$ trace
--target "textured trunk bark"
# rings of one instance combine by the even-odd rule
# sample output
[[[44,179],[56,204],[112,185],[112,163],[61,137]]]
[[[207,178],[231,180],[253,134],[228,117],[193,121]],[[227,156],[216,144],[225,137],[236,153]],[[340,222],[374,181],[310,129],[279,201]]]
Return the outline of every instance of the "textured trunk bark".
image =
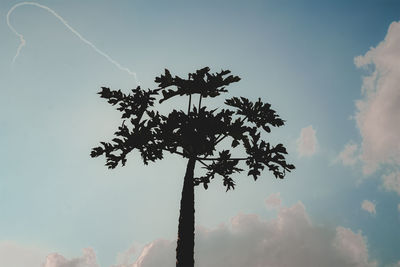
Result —
[[[193,180],[195,164],[196,160],[194,158],[190,158],[188,162],[184,180],[180,206],[180,212],[178,229],[178,233],[176,253],[176,267],[194,267],[194,211],[195,213],[194,204],[194,184]]]

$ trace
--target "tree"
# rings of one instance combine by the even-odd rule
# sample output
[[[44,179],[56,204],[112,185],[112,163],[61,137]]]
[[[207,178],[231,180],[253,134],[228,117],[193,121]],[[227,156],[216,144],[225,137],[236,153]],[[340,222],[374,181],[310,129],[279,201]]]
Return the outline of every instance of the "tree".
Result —
[[[269,133],[272,127],[281,127],[285,122],[278,116],[269,103],[263,103],[260,98],[254,103],[243,97],[234,97],[225,100],[226,109],[208,109],[202,105],[203,98],[213,98],[227,92],[226,86],[240,80],[239,76],[234,76],[227,70],[212,74],[210,68],[206,67],[188,75],[188,79],[183,79],[177,76],[173,77],[166,68],[164,75],[154,78],[159,88],[144,90],[138,87],[129,94],[103,87],[99,94],[122,113],[122,124],[119,126],[111,143],[101,142],[101,146],[93,148],[91,152],[92,158],[105,154],[107,168],[115,168],[118,164],[125,165],[127,153],[137,149],[141,154],[144,164],[158,160],[163,159],[165,151],[188,159],[183,185],[181,200],[176,254],[177,266],[194,266],[194,186],[201,185],[206,189],[211,180],[218,176],[222,177],[223,184],[227,191],[235,188],[235,183],[232,176],[244,170],[238,166],[241,161],[245,163],[248,175],[257,180],[265,166],[278,178],[283,179],[286,173],[294,169],[293,165],[287,163],[284,156],[287,152],[284,146],[280,144],[273,146],[261,139],[261,131]],[[174,110],[167,115],[160,114],[154,107],[158,99],[158,104],[177,96],[188,96],[188,111]],[[233,157],[231,152],[240,145],[243,145],[245,157]],[[195,166],[198,161],[205,170],[205,174],[198,177],[194,175]],[[232,142],[229,147],[221,150],[220,147],[223,140]],[[191,102],[194,95],[199,95],[197,106]]]

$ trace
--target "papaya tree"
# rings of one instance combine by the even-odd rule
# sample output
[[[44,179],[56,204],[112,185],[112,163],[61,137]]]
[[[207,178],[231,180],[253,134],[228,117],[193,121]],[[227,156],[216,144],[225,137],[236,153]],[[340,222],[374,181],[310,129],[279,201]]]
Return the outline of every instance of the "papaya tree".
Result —
[[[224,101],[225,107],[216,109],[207,108],[204,103],[207,98],[214,98],[228,92],[227,86],[240,80],[238,76],[230,75],[229,69],[210,74],[210,68],[206,67],[189,74],[187,79],[172,75],[166,68],[164,75],[154,78],[158,88],[145,90],[138,87],[127,94],[119,90],[111,90],[103,86],[99,94],[122,113],[122,122],[115,133],[111,142],[102,142],[90,152],[92,157],[105,156],[107,166],[111,169],[126,164],[128,153],[137,150],[145,164],[163,159],[166,153],[176,154],[187,159],[187,164],[181,197],[176,254],[176,266],[194,266],[194,187],[200,185],[207,189],[211,180],[220,177],[227,192],[235,188],[234,175],[244,171],[255,180],[261,175],[261,171],[267,168],[276,178],[283,179],[286,173],[294,169],[293,165],[286,162],[285,155],[287,151],[282,144],[272,145],[260,137],[262,132],[270,133],[272,127],[284,126],[284,122],[269,105],[259,99],[253,102],[243,97],[232,97]],[[187,97],[188,105],[182,110],[173,109],[169,114],[161,114],[157,106],[174,97]],[[196,176],[194,172],[196,163],[204,167],[202,175]],[[232,152],[238,149],[241,157],[233,157]]]

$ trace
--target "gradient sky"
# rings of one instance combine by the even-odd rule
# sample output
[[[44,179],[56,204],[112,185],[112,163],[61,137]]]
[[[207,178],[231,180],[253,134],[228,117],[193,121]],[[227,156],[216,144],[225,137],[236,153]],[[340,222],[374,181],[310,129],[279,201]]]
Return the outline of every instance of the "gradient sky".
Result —
[[[272,143],[282,142],[288,147],[290,161],[296,165],[296,170],[283,180],[277,180],[267,171],[255,182],[244,174],[237,177],[237,189],[226,193],[221,181],[215,179],[207,191],[196,187],[196,224],[202,231],[216,233],[218,229],[232,229],[250,215],[257,215],[256,223],[274,222],[302,214],[307,217],[307,227],[326,236],[320,240],[330,246],[339,242],[354,249],[352,256],[333,249],[326,254],[357,266],[400,266],[400,77],[400,1],[105,1],[50,0],[36,2],[54,10],[85,38],[120,64],[136,73],[138,81],[145,88],[155,88],[154,78],[168,68],[173,74],[182,75],[208,65],[214,71],[229,69],[243,80],[231,86],[230,95],[241,95],[255,100],[260,97],[271,105],[286,122],[286,126],[273,130],[270,139]],[[178,157],[167,156],[165,160],[144,167],[137,154],[130,155],[126,167],[108,171],[103,158],[90,159],[90,150],[101,141],[109,140],[120,121],[118,112],[95,94],[104,86],[125,91],[138,86],[135,78],[114,65],[82,41],[49,12],[36,6],[28,5],[17,7],[9,18],[13,27],[24,36],[26,44],[12,64],[20,40],[7,25],[6,16],[11,7],[20,1],[0,1],[0,78],[1,82],[0,117],[0,266],[39,266],[52,259],[68,266],[137,266],[152,266],[135,260],[142,254],[142,247],[159,239],[172,241],[176,236],[181,187],[186,162]],[[210,238],[204,246],[214,242],[218,249],[220,240]],[[286,241],[277,234],[276,241],[284,247]],[[198,240],[199,257],[212,252],[200,252],[202,241]],[[97,264],[86,260],[94,252]],[[289,251],[287,257],[296,260],[296,254]],[[306,252],[312,257],[314,249]]]

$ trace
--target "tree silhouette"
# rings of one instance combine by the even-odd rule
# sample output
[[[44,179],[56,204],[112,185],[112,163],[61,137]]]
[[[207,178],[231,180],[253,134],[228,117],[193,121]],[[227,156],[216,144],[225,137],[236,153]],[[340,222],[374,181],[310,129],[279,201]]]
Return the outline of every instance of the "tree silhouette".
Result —
[[[93,148],[91,152],[91,157],[97,157],[104,154],[106,159],[106,167],[113,169],[120,163],[124,167],[127,154],[136,148],[141,154],[144,164],[164,158],[164,152],[176,154],[188,159],[181,198],[176,255],[176,266],[194,266],[194,186],[201,185],[206,189],[211,180],[218,176],[222,177],[223,184],[227,191],[236,187],[232,175],[244,171],[238,165],[242,160],[247,170],[247,174],[256,180],[266,166],[278,178],[283,179],[286,173],[296,168],[285,161],[286,148],[281,144],[274,146],[260,138],[262,130],[269,133],[272,127],[280,127],[285,123],[275,112],[268,103],[263,103],[260,98],[254,103],[243,97],[235,97],[225,100],[226,109],[208,109],[202,105],[203,98],[213,98],[227,92],[226,86],[240,80],[239,76],[234,76],[227,70],[212,74],[207,66],[188,75],[188,79],[183,79],[177,76],[173,77],[166,68],[164,75],[154,78],[159,88],[143,90],[139,86],[129,94],[103,87],[99,94],[122,113],[122,124],[115,133],[115,138],[109,143],[101,141],[101,146]],[[154,109],[157,99],[159,104],[174,97],[187,95],[189,99],[187,111],[175,110],[164,116]],[[233,157],[231,151],[239,145],[243,145],[245,157]],[[194,168],[198,161],[205,169],[205,175],[198,177],[194,176]],[[231,141],[231,145],[223,150],[219,148],[222,140]],[[199,94],[197,106],[192,104],[192,97]]]

